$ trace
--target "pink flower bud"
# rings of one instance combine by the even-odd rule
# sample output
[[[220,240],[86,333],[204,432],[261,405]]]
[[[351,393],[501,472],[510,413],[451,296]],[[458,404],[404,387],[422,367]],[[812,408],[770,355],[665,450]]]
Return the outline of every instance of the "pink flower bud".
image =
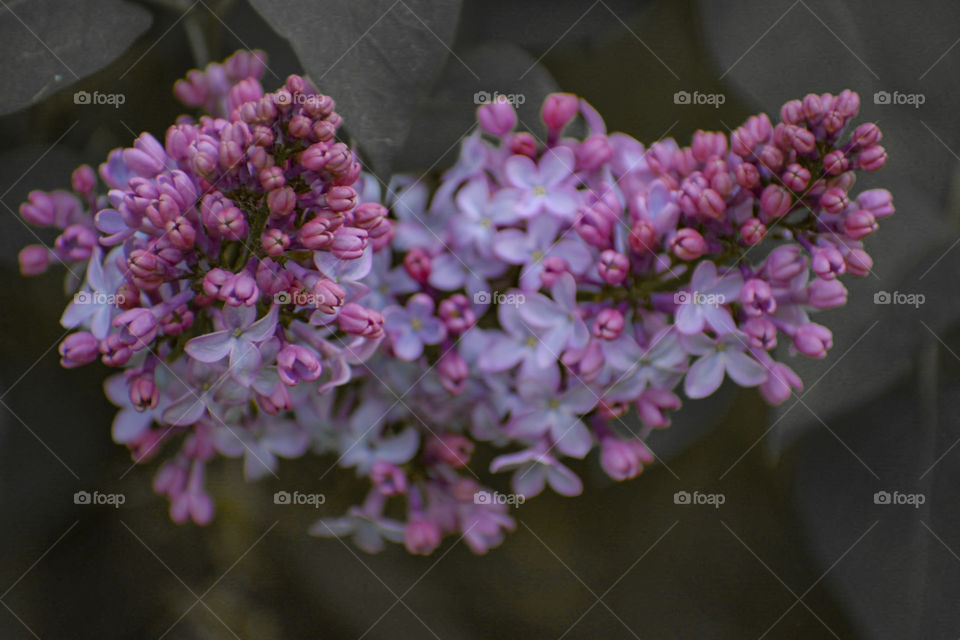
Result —
[[[301,345],[287,344],[276,354],[277,372],[282,382],[289,386],[294,386],[303,381],[312,381],[318,379],[322,372],[322,365],[316,354],[311,350]]]
[[[36,226],[49,226],[54,224],[55,216],[55,205],[54,201],[49,194],[36,190],[30,192],[28,196],[28,202],[22,204],[19,211],[24,220]]]
[[[332,186],[325,195],[326,206],[333,211],[338,212],[348,211],[356,207],[357,203],[357,193],[351,186]]]
[[[744,127],[740,127],[731,132],[731,150],[737,155],[744,158],[750,157],[757,142],[748,129]]]
[[[615,285],[622,283],[629,271],[630,267],[629,259],[624,255],[609,249],[602,252],[597,267],[600,275],[608,284]]]
[[[789,145],[800,154],[808,154],[816,149],[816,139],[813,132],[803,127],[794,125],[787,125],[784,136]]]
[[[824,309],[840,307],[847,303],[847,290],[840,280],[836,279],[831,280],[815,279],[807,286],[808,301],[811,306],[818,309]]]
[[[781,178],[788,189],[797,193],[801,193],[808,186],[811,176],[810,172],[805,168],[798,164],[794,163],[787,166]]]
[[[807,264],[801,253],[800,247],[796,245],[784,245],[776,248],[769,254],[764,266],[764,270],[771,281],[775,283],[786,283],[807,268]]]
[[[296,192],[290,186],[284,186],[267,192],[267,204],[272,216],[279,217],[283,217],[290,213],[295,209],[297,202]]]
[[[338,325],[344,332],[365,337],[371,339],[377,339],[383,336],[383,317],[379,312],[363,307],[356,303],[350,303],[344,304],[337,319]]]
[[[91,333],[84,331],[69,334],[59,346],[58,350],[61,356],[61,365],[66,368],[75,368],[93,362],[99,354],[99,344],[97,340]]]
[[[456,294],[440,302],[438,309],[439,316],[446,326],[450,333],[456,335],[461,333],[472,327],[476,322],[476,315],[469,301],[465,295],[461,294]]]
[[[835,150],[827,153],[823,160],[824,170],[830,175],[839,175],[849,168],[849,162],[843,151],[839,150]]]
[[[290,244],[290,239],[288,235],[279,229],[273,228],[265,231],[261,237],[261,245],[266,253],[271,256],[278,256],[284,253]]]
[[[217,296],[230,306],[253,306],[260,300],[260,292],[254,277],[245,272],[241,272],[230,277],[220,288]]]
[[[50,251],[44,246],[35,244],[24,247],[18,254],[18,261],[21,273],[26,276],[38,275],[44,273],[48,268],[50,261]]]
[[[226,239],[236,241],[245,238],[249,231],[249,227],[246,219],[243,213],[239,208],[232,206],[226,206],[218,211],[215,215],[216,231]]]
[[[516,155],[523,155],[532,158],[536,157],[538,145],[533,136],[526,132],[521,132],[512,136],[510,140],[510,151]]]
[[[336,313],[337,309],[343,305],[346,297],[346,293],[340,285],[332,280],[326,278],[316,281],[311,288],[311,293],[313,297],[314,306],[323,313],[330,315]]]
[[[878,225],[873,215],[868,211],[862,210],[856,210],[846,215],[844,219],[844,230],[849,237],[855,240],[862,238],[872,233],[877,230]]]
[[[789,192],[777,185],[770,184],[766,187],[762,193],[760,201],[760,207],[761,213],[765,222],[770,222],[787,214],[790,210],[793,204],[792,197]]]
[[[873,264],[872,258],[863,249],[852,249],[845,255],[845,260],[848,272],[855,276],[862,277],[867,275],[872,268]]]
[[[882,137],[881,131],[877,125],[873,123],[865,123],[858,126],[853,133],[851,137],[851,142],[856,146],[862,148],[873,146],[881,141]]]
[[[799,327],[796,331],[793,337],[794,341],[794,347],[801,353],[809,357],[816,358],[821,358],[825,357],[827,352],[832,346],[832,333],[824,326],[813,323],[808,323]]]
[[[335,225],[330,219],[318,216],[313,218],[304,224],[298,232],[297,237],[300,243],[307,248],[313,250],[330,248],[334,241],[334,235]]]
[[[576,148],[576,158],[578,168],[587,171],[595,171],[607,164],[611,160],[613,153],[606,136],[602,135],[593,135],[588,138]]]
[[[192,223],[183,216],[179,216],[166,224],[165,229],[169,240],[172,245],[178,249],[183,250],[188,250],[193,247],[196,235],[196,231]]]
[[[740,296],[744,312],[750,316],[772,315],[776,310],[777,306],[772,289],[767,281],[757,278],[753,278],[746,281],[742,287]]]
[[[131,346],[124,341],[118,333],[111,333],[99,344],[99,350],[102,356],[103,363],[108,366],[121,367],[129,361],[133,354],[133,350]]]
[[[426,283],[430,276],[432,265],[432,260],[428,253],[423,249],[418,247],[414,247],[403,257],[403,265],[406,272],[417,282],[422,284]]]
[[[477,111],[478,120],[482,128],[488,133],[494,136],[502,137],[511,132],[515,127],[517,120],[516,111],[512,104],[506,100],[497,100],[480,106]]]
[[[372,483],[380,493],[386,496],[392,496],[406,494],[408,487],[408,482],[407,477],[403,470],[398,466],[384,460],[377,460],[372,467],[370,476]]]
[[[743,162],[735,167],[734,172],[734,176],[737,184],[745,189],[751,190],[760,184],[760,175],[756,165],[748,162]]]
[[[136,308],[124,312],[114,318],[112,323],[114,327],[120,329],[119,338],[135,351],[145,348],[156,338],[158,331],[158,322],[156,316],[149,310],[141,308]]]
[[[463,357],[455,350],[451,349],[444,354],[437,363],[437,369],[440,381],[442,385],[447,391],[453,395],[458,395],[464,390],[469,373],[468,365]]]
[[[128,259],[128,265],[131,276],[138,288],[149,291],[155,290],[164,282],[166,267],[155,253],[145,250],[137,249],[132,251]]]
[[[831,280],[845,272],[846,268],[845,262],[842,254],[836,247],[823,247],[815,250],[812,255],[811,266],[812,270],[822,279]]]
[[[547,126],[548,130],[556,132],[560,131],[577,113],[579,109],[579,100],[576,95],[568,93],[554,93],[547,96],[544,102],[541,115],[543,120]]]
[[[295,115],[290,120],[288,127],[288,131],[291,136],[295,138],[306,138],[312,131],[312,120],[306,116],[300,115]]]
[[[765,145],[760,151],[758,155],[761,164],[771,171],[775,173],[779,172],[783,165],[784,161],[783,152],[773,145]]]
[[[585,348],[569,348],[561,356],[561,363],[570,371],[585,382],[591,382],[596,379],[603,369],[605,358],[601,345],[598,341],[590,341]]]
[[[892,203],[892,195],[887,189],[872,189],[863,192],[856,197],[857,204],[859,208],[870,212],[878,220],[894,213],[894,207]]]
[[[474,444],[464,436],[450,433],[441,433],[428,439],[424,447],[424,460],[428,464],[439,462],[455,468],[465,467],[469,462],[474,450]]]
[[[697,202],[697,210],[702,216],[716,220],[720,220],[726,211],[726,203],[721,195],[712,189],[708,188],[700,192]]]
[[[429,555],[440,545],[442,534],[440,527],[434,521],[421,517],[412,519],[407,523],[404,529],[404,545],[409,553],[417,555]]]
[[[550,256],[542,260],[543,270],[540,275],[540,279],[543,286],[549,288],[565,273],[571,272],[569,264],[565,259],[558,256]]]
[[[225,270],[219,268],[215,268],[205,274],[202,285],[204,293],[209,296],[218,297],[221,289],[233,276],[233,274]]]
[[[340,227],[334,234],[334,240],[330,249],[335,256],[343,260],[350,260],[357,259],[361,257],[368,241],[368,235],[366,230],[354,227]]]
[[[864,148],[858,155],[856,159],[857,166],[866,171],[874,171],[879,169],[885,164],[887,157],[885,150],[882,146],[875,144]]]
[[[767,380],[761,384],[759,388],[766,401],[772,405],[779,405],[790,397],[792,390],[800,391],[803,387],[801,379],[788,367],[781,363],[774,363],[769,372]]]
[[[139,411],[156,408],[159,400],[159,393],[154,381],[153,376],[144,374],[134,377],[129,384],[129,397],[134,408]]]
[[[92,168],[88,165],[82,165],[73,171],[71,178],[71,185],[73,190],[78,193],[84,195],[91,194],[97,183],[96,175]]]
[[[803,107],[803,105],[800,100],[791,100],[783,105],[780,112],[781,119],[784,123],[791,124],[798,124],[803,121],[806,117]]]
[[[656,428],[666,427],[670,425],[670,420],[666,412],[678,409],[681,405],[680,400],[677,396],[668,390],[652,387],[645,390],[637,400],[637,409],[642,422],[651,427]]]
[[[384,206],[374,202],[366,202],[358,205],[354,213],[354,223],[356,226],[370,231],[379,226],[381,221],[385,219],[389,214],[388,210]]]
[[[655,457],[640,439],[622,440],[612,435],[601,439],[601,464],[603,469],[613,480],[622,481],[633,478],[641,473],[644,465],[653,463]]]
[[[599,339],[610,340],[616,340],[621,334],[625,325],[625,320],[622,312],[616,309],[607,308],[600,311],[593,325],[592,330],[594,336]]]
[[[824,192],[820,198],[820,205],[827,213],[834,214],[842,213],[850,204],[846,191],[838,187],[831,187]]]
[[[640,220],[635,223],[632,228],[628,237],[628,242],[632,250],[641,255],[654,252],[657,248],[657,233],[655,228],[651,223],[644,220]]]
[[[803,114],[804,118],[813,123],[818,122],[823,115],[825,107],[819,95],[811,93],[805,96],[802,102]]]
[[[747,336],[749,345],[754,348],[762,349],[766,351],[773,349],[777,343],[777,329],[771,320],[762,316],[757,317],[752,317],[746,320],[741,327],[744,332]]]
[[[697,259],[707,252],[707,243],[701,234],[693,228],[681,228],[670,241],[669,246],[671,251],[681,260],[690,261]]]
[[[747,245],[755,245],[762,241],[766,234],[767,228],[759,218],[751,217],[746,220],[740,227],[739,231],[742,239]]]
[[[271,192],[285,186],[286,181],[283,170],[278,166],[266,168],[259,172],[259,178],[261,185],[265,191]]]

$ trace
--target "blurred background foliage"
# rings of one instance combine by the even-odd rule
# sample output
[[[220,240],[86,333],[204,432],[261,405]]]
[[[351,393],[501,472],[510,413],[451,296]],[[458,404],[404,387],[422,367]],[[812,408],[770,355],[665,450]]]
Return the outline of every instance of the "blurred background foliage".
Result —
[[[960,636],[960,528],[956,495],[960,472],[960,353],[956,200],[958,49],[960,6],[943,0],[914,5],[887,1],[629,0],[433,2],[127,1],[6,0],[0,19],[4,96],[0,101],[0,262],[0,580],[0,638],[60,638],[373,638],[940,638]],[[400,547],[375,556],[305,534],[314,510],[273,505],[272,492],[283,489],[320,490],[329,497],[322,513],[341,512],[355,496],[350,473],[323,474],[334,460],[312,458],[281,464],[279,480],[247,485],[237,464],[221,464],[209,478],[218,516],[209,528],[175,526],[150,487],[153,465],[131,470],[129,455],[108,438],[113,411],[99,390],[107,369],[60,370],[56,356],[63,299],[59,273],[26,280],[16,273],[16,251],[36,239],[14,213],[30,189],[66,187],[74,165],[97,162],[144,130],[159,136],[182,110],[171,94],[172,83],[200,62],[222,59],[238,48],[263,48],[269,55],[268,89],[293,72],[307,72],[337,100],[348,129],[375,171],[439,172],[455,159],[456,143],[471,125],[476,90],[526,95],[519,118],[536,130],[541,96],[558,89],[581,94],[605,116],[609,129],[624,131],[647,143],[669,135],[685,142],[696,128],[726,131],[759,109],[774,113],[785,100],[813,91],[859,90],[863,116],[880,124],[891,161],[869,184],[891,188],[899,211],[869,243],[878,274],[852,284],[849,307],[821,316],[836,336],[830,358],[800,366],[808,390],[773,411],[753,392],[728,389],[706,403],[688,402],[672,429],[655,434],[652,445],[665,461],[627,484],[611,483],[590,458],[581,465],[589,489],[576,500],[545,494],[517,510],[518,531],[484,558],[449,542],[430,558],[409,557]],[[719,509],[677,506],[672,497],[677,490],[723,492],[727,502]],[[80,489],[125,493],[121,509],[76,506],[71,496]],[[873,505],[874,491],[924,492],[927,502],[919,509]],[[876,290],[924,293],[921,308],[873,305]],[[925,94],[922,108],[873,104],[877,90]],[[678,89],[726,95],[721,107],[673,104]],[[76,106],[73,92],[124,93],[123,106]]]

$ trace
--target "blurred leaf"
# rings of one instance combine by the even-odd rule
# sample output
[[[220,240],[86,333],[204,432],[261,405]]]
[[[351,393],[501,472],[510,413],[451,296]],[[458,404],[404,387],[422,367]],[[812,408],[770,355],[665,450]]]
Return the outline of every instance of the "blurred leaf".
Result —
[[[278,0],[250,0],[253,5],[276,31],[290,41],[306,71],[320,90],[334,97],[350,134],[358,140],[362,149],[381,175],[388,175],[393,157],[402,146],[411,127],[416,107],[428,95],[448,56],[460,9],[460,1],[431,3],[426,0],[378,0],[361,3],[339,0],[317,3],[291,3]]]
[[[531,129],[535,135],[542,135],[539,112],[545,96],[558,89],[549,72],[524,50],[511,43],[497,42],[482,45],[464,53],[460,59],[449,57],[429,98],[422,102],[415,116],[412,130],[418,134],[408,139],[397,162],[399,169],[421,171],[436,164],[449,152],[452,160],[456,157],[458,142],[475,125],[479,91],[491,96],[496,93],[514,97],[518,107],[519,129]]]
[[[46,96],[106,66],[121,55],[151,24],[151,13],[144,8],[119,0],[78,0],[66,6],[55,0],[7,0],[0,11],[0,36],[4,63],[0,72],[0,82],[4,88],[0,98],[0,114],[11,112],[32,104]]]

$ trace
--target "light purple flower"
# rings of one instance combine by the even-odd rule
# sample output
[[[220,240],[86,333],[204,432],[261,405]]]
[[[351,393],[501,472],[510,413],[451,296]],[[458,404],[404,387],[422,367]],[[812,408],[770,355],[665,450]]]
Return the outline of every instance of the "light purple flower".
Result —
[[[672,327],[667,327],[651,338],[648,346],[644,349],[626,330],[618,340],[602,342],[602,346],[607,363],[615,372],[612,383],[606,387],[603,398],[618,402],[634,401],[648,386],[670,389],[678,382],[686,368],[688,356],[676,332]]]
[[[221,323],[224,328],[218,331],[191,339],[185,346],[185,351],[196,360],[207,363],[218,362],[229,355],[229,372],[235,380],[245,386],[250,386],[263,361],[258,345],[273,336],[277,325],[278,307],[273,305],[267,315],[260,319],[256,319],[256,308],[244,306],[237,307],[225,306],[221,316]]]
[[[545,210],[564,221],[571,222],[579,204],[579,193],[569,182],[575,168],[576,162],[573,152],[565,147],[556,147],[545,152],[537,165],[528,156],[514,155],[508,159],[505,166],[505,174],[508,181],[516,188],[513,195],[517,198],[516,211],[521,217],[529,218]]]
[[[566,391],[559,393],[559,379],[555,379],[547,385],[541,380],[527,382],[519,381],[519,395],[523,402],[521,413],[513,418],[508,425],[508,431],[512,436],[520,438],[538,438],[548,435],[558,450],[566,455],[578,458],[583,458],[592,446],[592,436],[580,417],[593,409],[598,401],[597,394],[590,388],[574,380]]]
[[[736,326],[730,313],[724,304],[738,299],[744,279],[736,272],[718,278],[716,266],[710,261],[703,261],[696,268],[691,278],[690,291],[678,293],[675,298],[679,304],[676,314],[676,327],[682,333],[688,335],[699,334],[707,325],[718,334],[724,334],[735,330]]]
[[[214,444],[219,452],[228,457],[244,456],[244,475],[247,480],[256,480],[275,471],[277,464],[277,456],[285,458],[297,458],[305,453],[309,444],[309,434],[295,422],[277,417],[261,414],[261,418],[250,427],[235,425],[218,424],[213,431]]]
[[[61,324],[66,328],[86,327],[99,340],[104,339],[110,331],[112,319],[118,310],[117,288],[124,282],[124,276],[116,262],[123,249],[118,248],[111,251],[103,262],[103,255],[100,247],[95,247],[87,266],[86,277],[83,289],[73,299],[68,305],[61,318]]]
[[[737,384],[746,387],[757,386],[767,380],[768,373],[764,366],[746,353],[746,336],[739,332],[732,332],[719,336],[715,341],[702,334],[686,337],[683,344],[689,353],[700,356],[690,367],[684,383],[684,389],[687,396],[694,399],[707,397],[719,388],[726,372]]]
[[[589,331],[579,313],[576,297],[576,284],[571,274],[565,273],[551,287],[551,299],[539,293],[529,295],[519,307],[521,318],[533,328],[539,330],[538,362],[544,368],[551,360],[557,360],[566,348],[583,348],[590,339]]]
[[[516,494],[531,498],[541,493],[547,483],[560,495],[569,496],[579,495],[583,488],[582,480],[572,471],[561,463],[541,446],[536,446],[519,452],[499,456],[491,462],[490,470],[494,473],[514,469],[514,473],[511,480],[511,487]]]
[[[489,185],[485,178],[474,178],[462,187],[456,197],[457,213],[450,218],[450,236],[453,245],[457,247],[473,246],[481,255],[488,255],[498,226],[504,226],[515,223],[519,218],[515,211],[508,193],[502,190],[496,192],[496,196],[491,196]]]
[[[419,293],[413,295],[403,307],[394,306],[384,310],[384,327],[391,340],[393,348],[398,357],[410,361],[415,360],[422,355],[424,346],[439,344],[446,336],[446,328],[443,322],[434,315],[435,303],[428,294]]]
[[[580,240],[576,233],[556,240],[561,224],[555,218],[540,216],[530,220],[527,233],[514,229],[509,229],[499,232],[494,239],[493,251],[496,256],[510,264],[523,265],[520,280],[520,287],[525,291],[537,291],[542,285],[540,276],[544,269],[543,260],[549,257],[558,257],[565,260],[574,274],[581,274],[592,265],[594,261],[589,249]]]

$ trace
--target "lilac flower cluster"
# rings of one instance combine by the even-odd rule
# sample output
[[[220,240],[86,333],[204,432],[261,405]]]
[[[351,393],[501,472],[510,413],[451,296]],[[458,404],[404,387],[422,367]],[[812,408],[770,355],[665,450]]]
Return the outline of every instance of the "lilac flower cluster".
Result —
[[[601,466],[613,480],[633,478],[656,458],[643,441],[651,430],[666,427],[681,403],[678,388],[690,399],[710,396],[727,376],[740,386],[757,388],[772,405],[785,401],[802,383],[786,362],[775,360],[772,350],[785,338],[792,353],[821,359],[833,344],[830,330],[809,320],[812,312],[845,304],[847,292],[838,275],[865,275],[873,265],[861,242],[893,208],[889,192],[878,188],[851,195],[856,170],[879,170],[886,158],[876,125],[862,124],[842,140],[860,104],[856,93],[813,95],[786,104],[776,126],[764,115],[755,116],[729,135],[699,131],[688,148],[668,139],[646,147],[623,133],[608,134],[598,112],[572,94],[553,94],[542,107],[547,140],[516,130],[517,114],[509,101],[498,101],[478,108],[479,129],[462,143],[460,158],[432,191],[418,181],[396,177],[384,201],[397,219],[392,258],[376,259],[371,276],[385,296],[375,304],[385,317],[385,347],[366,364],[379,375],[362,385],[363,407],[380,397],[387,419],[419,431],[424,444],[404,466],[390,459],[370,476],[382,495],[406,494],[405,544],[411,552],[429,553],[445,534],[461,535],[479,552],[514,526],[496,495],[479,485],[469,463],[474,442],[507,450],[492,460],[491,472],[511,471],[512,492],[529,499],[548,486],[563,496],[580,494],[583,482],[565,463],[598,448]],[[578,115],[588,131],[582,138],[564,134]],[[380,496],[364,507],[366,519],[382,517]],[[486,508],[486,518],[465,519],[463,511]],[[640,430],[623,418],[635,408]],[[377,200],[377,190],[367,187],[361,199]]]
[[[499,544],[514,525],[509,497],[485,487],[471,464],[478,443],[497,449],[490,471],[510,471],[513,493],[529,499],[547,487],[571,497],[584,487],[568,463],[598,449],[602,468],[615,481],[635,477],[656,458],[644,442],[651,430],[666,427],[681,398],[709,397],[727,377],[777,404],[802,385],[782,357],[824,357],[832,345],[830,330],[809,320],[811,312],[844,305],[847,293],[838,276],[867,274],[873,265],[861,242],[893,208],[890,193],[879,188],[852,195],[855,170],[878,170],[886,159],[877,126],[864,123],[845,136],[860,104],[856,93],[813,95],[785,104],[778,124],[759,114],[729,135],[697,131],[689,148],[667,139],[647,147],[623,133],[608,134],[599,113],[572,94],[552,94],[542,108],[546,140],[518,130],[514,106],[502,100],[478,108],[479,128],[463,142],[458,162],[433,186],[403,175],[384,185],[362,170],[352,150],[335,138],[340,122],[330,99],[297,75],[272,94],[262,89],[263,54],[242,52],[176,83],[176,96],[212,115],[178,120],[161,144],[148,134],[110,156],[99,172],[109,192],[98,196],[94,170],[82,166],[73,175],[73,192],[32,193],[20,212],[30,223],[62,229],[53,247],[30,246],[20,254],[22,273],[39,274],[54,260],[86,275],[66,278],[72,300],[61,321],[72,330],[59,349],[67,368],[101,360],[125,371],[107,380],[106,394],[120,409],[112,427],[115,441],[128,445],[138,463],[175,448],[156,474],[155,489],[170,498],[173,520],[209,523],[214,507],[204,488],[204,468],[215,456],[242,457],[248,479],[273,473],[278,458],[327,453],[371,485],[367,495],[341,517],[321,519],[311,530],[316,535],[350,536],[368,552],[399,541],[412,553],[430,554],[447,535],[461,537],[477,554]],[[789,342],[791,353],[773,358],[778,341]],[[573,136],[575,118],[587,134]]]
[[[131,148],[113,151],[98,172],[108,192],[98,196],[95,171],[84,165],[73,173],[72,192],[32,192],[19,211],[30,224],[63,230],[51,249],[39,244],[22,249],[20,263],[23,274],[41,274],[53,260],[68,268],[67,290],[75,295],[60,320],[71,332],[59,347],[64,367],[82,366],[97,359],[124,372],[106,381],[106,394],[120,409],[113,424],[113,438],[131,449],[136,462],[145,462],[164,448],[176,448],[156,474],[155,489],[170,498],[172,519],[206,524],[213,516],[212,502],[204,488],[204,466],[216,455],[243,457],[246,475],[252,479],[273,472],[279,457],[303,456],[311,443],[313,423],[292,420],[289,412],[350,379],[350,368],[371,354],[383,337],[383,316],[357,302],[366,292],[359,282],[371,268],[373,252],[386,248],[393,231],[385,208],[372,202],[358,206],[355,188],[361,169],[353,151],[335,137],[341,121],[332,101],[299,76],[290,76],[280,90],[265,94],[259,80],[265,65],[262,53],[239,52],[221,64],[212,64],[176,83],[175,94],[189,105],[203,106],[211,113],[196,120],[185,116],[167,130],[164,144],[144,132]]]

